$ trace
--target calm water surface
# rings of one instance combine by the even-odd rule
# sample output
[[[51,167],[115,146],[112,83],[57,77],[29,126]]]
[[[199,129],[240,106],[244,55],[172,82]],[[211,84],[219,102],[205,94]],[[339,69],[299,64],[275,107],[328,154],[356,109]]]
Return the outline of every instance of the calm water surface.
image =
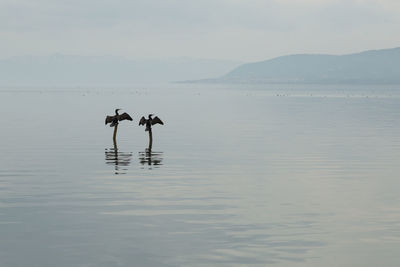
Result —
[[[0,114],[3,119],[0,134],[0,266],[312,266],[400,266],[400,89],[395,86],[244,86],[165,85],[161,86],[137,86],[121,88],[0,88]],[[112,142],[112,128],[104,126],[104,116],[112,114],[115,108],[121,108],[134,118],[134,122],[124,121],[119,126],[117,144]],[[155,112],[166,124],[153,127],[153,152],[147,152],[148,137],[143,127],[137,126],[140,116]]]

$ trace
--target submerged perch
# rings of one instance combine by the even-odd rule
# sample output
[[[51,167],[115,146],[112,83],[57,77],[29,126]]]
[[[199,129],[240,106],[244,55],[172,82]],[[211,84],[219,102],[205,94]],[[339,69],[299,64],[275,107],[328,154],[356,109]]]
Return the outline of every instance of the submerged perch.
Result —
[[[147,120],[144,116],[140,119],[139,124],[140,125],[146,125],[146,127],[145,131],[148,131],[149,133],[149,151],[151,151],[152,147],[152,143],[153,139],[152,134],[152,125],[157,124],[159,124],[164,125],[164,124],[157,116],[153,118],[152,119],[153,114],[149,114]]]
[[[114,127],[113,139],[115,143],[116,138],[119,121],[125,120],[129,120],[132,121],[132,120],[131,116],[127,113],[120,114],[117,112],[121,109],[116,109],[115,111],[115,115],[113,116],[107,116],[105,120],[105,124],[111,123],[110,126],[110,127]]]

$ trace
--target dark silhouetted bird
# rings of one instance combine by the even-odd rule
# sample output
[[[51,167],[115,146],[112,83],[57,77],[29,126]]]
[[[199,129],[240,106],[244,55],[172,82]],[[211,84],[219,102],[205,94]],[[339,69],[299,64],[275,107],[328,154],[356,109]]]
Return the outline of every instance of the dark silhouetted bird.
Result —
[[[107,116],[105,120],[105,124],[111,123],[110,126],[110,127],[114,127],[113,139],[115,143],[116,141],[116,137],[119,121],[125,120],[129,120],[132,121],[132,119],[130,115],[126,113],[124,113],[120,115],[118,112],[120,109],[116,109],[115,111],[115,115],[113,116]]]
[[[146,127],[145,131],[151,131],[151,126],[155,124],[159,124],[164,125],[164,124],[157,116],[153,118],[152,119],[153,114],[149,114],[147,120],[144,116],[140,119],[139,124],[140,125],[146,125]]]
[[[139,124],[140,125],[146,125],[146,127],[145,131],[148,131],[149,133],[149,144],[148,151],[151,151],[152,147],[152,129],[152,125],[157,124],[159,124],[164,125],[164,124],[157,116],[153,118],[152,119],[153,114],[149,114],[147,120],[144,116],[140,119]]]
[[[132,120],[131,116],[127,113],[119,114],[118,111],[122,109],[116,109],[115,111],[115,115],[113,116],[107,116],[105,120],[105,124],[111,123],[110,126],[111,127],[113,127],[117,125],[119,121],[125,120],[129,120],[132,121]]]

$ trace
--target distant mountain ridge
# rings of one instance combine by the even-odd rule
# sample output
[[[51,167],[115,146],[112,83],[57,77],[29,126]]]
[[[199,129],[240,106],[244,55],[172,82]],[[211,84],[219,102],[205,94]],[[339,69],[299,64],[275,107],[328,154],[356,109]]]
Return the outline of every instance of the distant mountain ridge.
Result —
[[[303,54],[283,56],[264,61],[244,64],[239,66],[220,78],[204,80],[201,82],[234,83],[351,83],[371,83],[394,84],[400,83],[400,48],[396,48],[379,50],[372,50],[359,53],[344,55],[335,55]]]
[[[184,58],[158,59],[147,59],[135,60],[112,56],[85,56],[56,54],[49,56],[24,56],[12,57],[0,60],[0,86],[17,85],[60,85],[64,86],[79,85],[127,85],[134,84],[168,82],[187,79],[201,79],[221,75],[242,63],[225,60],[203,59]]]

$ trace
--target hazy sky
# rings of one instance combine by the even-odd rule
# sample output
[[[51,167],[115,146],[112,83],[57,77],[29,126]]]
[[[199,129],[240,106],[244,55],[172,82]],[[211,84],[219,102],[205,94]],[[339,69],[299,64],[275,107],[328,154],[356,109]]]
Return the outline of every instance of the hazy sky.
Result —
[[[131,58],[160,58],[183,57],[226,59],[245,61],[256,61],[292,53],[322,53],[341,54],[373,49],[388,48],[400,46],[400,0],[200,0],[196,1],[184,0],[6,0],[0,0],[0,58],[18,55],[48,55],[56,53],[83,55],[116,55]]]

